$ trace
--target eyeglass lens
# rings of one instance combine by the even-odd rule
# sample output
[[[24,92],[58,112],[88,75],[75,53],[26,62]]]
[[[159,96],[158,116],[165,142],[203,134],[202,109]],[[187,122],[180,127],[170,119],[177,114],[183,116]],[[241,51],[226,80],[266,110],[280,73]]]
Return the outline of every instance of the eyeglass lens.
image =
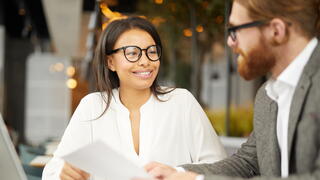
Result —
[[[236,41],[236,31],[230,31],[230,36],[233,41]]]
[[[146,52],[147,57],[152,61],[156,61],[160,59],[161,53],[161,51],[159,47],[155,46],[150,46],[146,49],[142,49],[138,47],[134,46],[128,46],[127,48],[126,46],[124,53],[126,57],[129,61],[135,61],[139,60],[142,55],[142,50],[145,50]]]

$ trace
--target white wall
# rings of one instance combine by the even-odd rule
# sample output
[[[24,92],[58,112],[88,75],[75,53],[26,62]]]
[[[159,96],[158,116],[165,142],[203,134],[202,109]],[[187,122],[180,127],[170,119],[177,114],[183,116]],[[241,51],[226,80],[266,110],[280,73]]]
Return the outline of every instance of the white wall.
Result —
[[[222,109],[226,107],[226,99],[227,93],[226,89],[227,85],[226,74],[226,65],[225,61],[218,61],[214,63],[208,61],[203,64],[202,69],[202,90],[201,97],[203,102],[211,108],[216,109]],[[212,78],[214,74],[220,77],[216,79]]]
[[[64,131],[70,118],[71,104],[71,93],[66,84],[68,77],[65,72],[66,67],[70,65],[70,60],[67,58],[61,58],[54,56],[51,54],[33,54],[28,57],[27,66],[26,97],[26,122],[25,133],[27,141],[32,144],[38,144],[49,138],[60,138]],[[58,63],[61,63],[59,72],[59,67]],[[63,68],[61,70],[61,64],[63,64]]]
[[[63,57],[78,56],[79,43],[81,26],[82,0],[42,0],[44,11],[49,30],[50,36],[55,48],[55,54]]]
[[[226,61],[218,61],[213,63],[205,62],[202,67],[202,89],[201,96],[202,100],[209,108],[216,109],[220,110],[226,108],[227,92],[227,79],[226,65],[227,67]],[[254,100],[254,81],[246,81],[240,77],[238,73],[231,74],[231,105],[242,105],[246,106],[251,104]],[[217,79],[211,78],[215,73],[218,77]]]

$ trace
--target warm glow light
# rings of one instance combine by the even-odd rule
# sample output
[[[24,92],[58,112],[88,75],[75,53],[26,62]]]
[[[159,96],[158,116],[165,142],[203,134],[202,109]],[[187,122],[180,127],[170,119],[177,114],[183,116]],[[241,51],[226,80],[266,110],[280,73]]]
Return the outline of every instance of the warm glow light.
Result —
[[[121,17],[121,13],[117,12],[114,12],[109,9],[107,5],[108,4],[103,3],[101,5],[100,3],[100,7],[101,9],[103,14],[108,18]]]
[[[106,29],[104,28],[111,22],[118,19],[122,19],[128,17],[124,15],[122,15],[122,14],[118,12],[114,12],[109,9],[107,4],[103,3],[101,3],[100,6],[102,12],[104,16],[108,18],[108,22],[103,22],[102,25],[102,29]]]
[[[209,3],[207,2],[209,1],[204,1],[203,3],[202,1],[202,6],[204,9],[208,8]]]
[[[56,63],[54,66],[54,70],[57,72],[59,72],[63,71],[64,68],[64,64],[63,64],[59,62],[60,63]]]
[[[75,67],[71,66],[69,66],[66,70],[66,74],[70,77],[74,76],[75,72]]]
[[[102,29],[105,29],[109,23],[108,22],[104,22],[103,24],[102,22]]]
[[[215,19],[215,23],[218,24],[222,24],[224,20],[224,17],[222,16],[217,16]]]
[[[196,31],[200,33],[201,31],[202,33],[204,29],[202,25],[198,25],[196,28]]]
[[[53,64],[49,67],[49,71],[52,73],[55,72],[59,72],[63,71],[64,67],[64,64],[59,62],[60,63]]]
[[[165,19],[161,17],[156,17],[151,20],[152,24],[155,24],[153,25],[158,26],[162,23],[166,22],[166,19]]]
[[[193,36],[192,35],[192,31],[189,29],[184,29],[183,32],[184,36],[189,37]]]
[[[19,9],[19,13],[18,11],[19,15],[24,16],[26,12],[25,9],[24,10],[23,8]]]
[[[68,88],[73,89],[77,86],[77,81],[75,79],[71,78],[67,80],[66,84]]]
[[[155,0],[153,1],[157,4],[162,4],[163,2],[163,0]]]

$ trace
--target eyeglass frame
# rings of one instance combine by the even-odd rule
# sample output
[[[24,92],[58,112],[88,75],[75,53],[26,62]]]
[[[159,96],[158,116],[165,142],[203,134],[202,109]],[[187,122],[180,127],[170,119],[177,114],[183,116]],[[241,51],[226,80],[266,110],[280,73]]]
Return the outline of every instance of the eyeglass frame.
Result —
[[[237,30],[240,30],[241,29],[253,27],[265,25],[268,21],[255,21],[251,22],[235,26],[232,26],[227,28],[228,36],[230,36],[233,41],[236,41],[237,40],[237,36],[236,34]]]
[[[148,59],[149,60],[153,62],[155,62],[159,60],[160,60],[162,54],[162,50],[160,46],[158,45],[151,45],[146,48],[143,49],[137,46],[133,45],[128,45],[130,46],[125,46],[109,51],[105,53],[108,55],[110,55],[115,53],[119,51],[119,50],[123,50],[124,58],[125,56],[126,60],[132,63],[136,62],[140,60],[142,56],[142,51],[145,51],[145,53]],[[134,47],[139,49],[140,51],[139,55],[138,56],[137,60],[133,61],[128,59],[125,52],[127,48],[129,48],[130,47]],[[159,55],[158,54],[158,59],[154,60],[150,58],[147,52],[148,52],[147,50],[152,47],[156,47],[157,52]],[[159,54],[158,50],[159,48],[160,52]]]

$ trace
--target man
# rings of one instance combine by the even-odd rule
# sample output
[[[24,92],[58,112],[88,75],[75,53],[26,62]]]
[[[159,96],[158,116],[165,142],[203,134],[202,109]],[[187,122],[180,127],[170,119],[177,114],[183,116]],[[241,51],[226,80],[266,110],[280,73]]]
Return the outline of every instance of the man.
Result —
[[[183,169],[190,172],[178,172],[173,168],[157,163],[151,163],[146,166],[146,170],[155,177],[159,179],[167,179],[192,180],[197,179],[216,180],[243,179],[255,177],[256,180],[285,178],[298,180],[307,179],[320,179],[320,53],[320,46],[316,37],[320,8],[318,0],[234,0],[229,22],[230,23],[228,44],[238,56],[238,70],[241,76],[248,80],[269,74],[270,78],[259,90],[256,96],[254,114],[254,129],[247,142],[243,144],[237,153],[226,159],[213,164],[183,165]]]

